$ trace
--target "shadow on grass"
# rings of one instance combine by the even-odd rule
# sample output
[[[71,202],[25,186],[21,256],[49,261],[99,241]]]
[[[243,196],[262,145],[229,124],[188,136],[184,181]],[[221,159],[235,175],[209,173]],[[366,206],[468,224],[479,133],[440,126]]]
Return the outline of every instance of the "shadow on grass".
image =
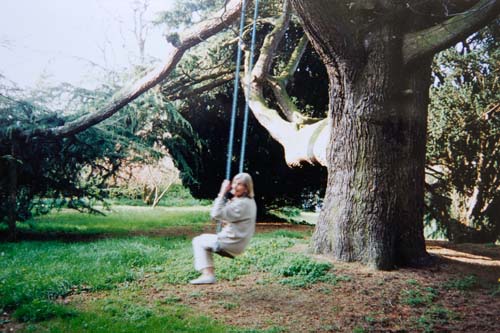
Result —
[[[187,237],[196,235],[201,232],[205,232],[204,229],[208,229],[211,227],[189,226],[181,226],[177,227],[173,227],[141,231],[119,232],[79,232],[57,231],[39,231],[19,230],[16,235],[16,241],[51,241],[74,242],[89,242],[97,240],[113,238],[123,238],[140,236],[153,237],[170,237],[185,236]],[[5,242],[10,240],[6,231],[0,231],[0,242]]]
[[[491,259],[496,260],[500,260],[500,246],[492,243],[480,244],[482,243],[454,243],[446,241],[427,241],[427,246],[436,246],[444,248],[449,250],[458,252],[465,253],[471,256],[479,256],[477,257],[485,256]]]
[[[479,277],[483,280],[489,283],[494,284],[498,283],[500,271],[500,246],[493,245],[462,243],[464,244],[455,244],[443,241],[427,241],[427,248],[428,252],[438,257],[440,264],[449,266],[448,270],[464,276],[475,275]]]

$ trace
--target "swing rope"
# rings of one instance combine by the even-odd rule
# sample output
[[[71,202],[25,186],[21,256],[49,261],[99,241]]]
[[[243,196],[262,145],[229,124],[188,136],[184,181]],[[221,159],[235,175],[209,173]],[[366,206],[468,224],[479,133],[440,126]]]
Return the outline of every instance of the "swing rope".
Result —
[[[242,0],[242,9],[240,17],[240,26],[238,43],[235,78],[233,89],[233,96],[230,126],[228,146],[226,165],[226,179],[230,180],[231,174],[231,165],[233,154],[233,147],[238,98],[238,94],[241,65],[242,42],[243,40],[244,24],[246,13],[246,0]],[[245,100],[245,104],[242,136],[240,157],[239,172],[243,172],[244,160],[245,156],[249,110],[248,97],[250,90],[250,85],[247,83],[247,92]],[[255,5],[252,30],[252,35],[248,76],[250,75],[253,68],[253,59],[255,47],[256,31],[256,22],[258,15],[258,4],[259,0],[255,0]],[[249,84],[249,76],[247,82]]]
[[[233,91],[233,96],[231,116],[227,156],[226,167],[226,179],[230,180],[231,172],[231,166],[233,151],[233,146],[237,108],[239,80],[241,65],[241,46],[243,36],[245,16],[246,0],[242,0],[242,9],[240,19],[240,27],[238,43],[237,57],[236,70]],[[256,33],[256,23],[258,15],[258,6],[259,0],[255,0],[255,5],[252,30],[251,46],[246,91],[243,127],[240,156],[239,173],[243,172],[244,161],[246,145],[248,121],[249,107],[248,98],[250,90],[250,77],[253,67],[253,60],[255,47]],[[222,228],[221,221],[216,221],[216,233],[220,232]]]
[[[246,0],[242,0],[242,8],[240,18],[240,26],[237,51],[236,70],[234,83],[233,90],[233,96],[231,116],[229,137],[227,157],[226,164],[226,179],[230,180],[231,172],[231,163],[233,152],[233,146],[235,126],[236,115],[237,111],[238,91],[239,81],[241,62],[241,46],[243,34],[245,17],[246,5]]]
[[[250,81],[251,75],[253,68],[254,54],[256,38],[256,23],[258,15],[258,10],[259,0],[255,0],[255,6],[254,11],[252,32],[249,65],[247,76],[246,87],[244,116],[242,137],[240,157],[239,173],[243,172],[246,144],[248,123],[249,105],[250,85]]]

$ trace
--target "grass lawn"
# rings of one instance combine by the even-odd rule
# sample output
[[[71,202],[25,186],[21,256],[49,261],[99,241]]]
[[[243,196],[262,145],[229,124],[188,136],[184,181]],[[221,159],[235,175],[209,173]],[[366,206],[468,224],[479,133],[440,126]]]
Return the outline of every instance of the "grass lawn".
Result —
[[[208,286],[190,286],[187,281],[197,276],[192,265],[191,236],[200,230],[210,228],[207,208],[178,209],[161,207],[156,209],[118,206],[105,217],[65,211],[48,215],[33,221],[22,227],[34,233],[50,232],[58,235],[41,241],[0,242],[0,332],[219,332],[242,333],[315,332],[499,332],[498,310],[500,306],[500,245],[455,245],[444,242],[428,243],[428,250],[438,258],[434,266],[420,269],[402,268],[392,271],[374,271],[355,263],[332,263],[327,257],[313,256],[307,251],[312,226],[271,223],[258,224],[258,232],[245,253],[233,260],[215,256],[218,283]],[[76,237],[64,238],[76,234],[91,235],[81,241]]]
[[[153,208],[147,207],[125,206],[112,206],[110,211],[100,209],[106,214],[104,215],[77,213],[74,210],[64,209],[60,211],[37,217],[29,221],[17,224],[20,231],[45,233],[46,232],[53,232],[87,234],[109,233],[116,234],[130,233],[136,231],[144,231],[174,227],[191,227],[196,230],[205,224],[210,220],[209,213],[209,207],[204,206],[184,207],[157,207]]]
[[[8,324],[12,318],[21,323],[21,331],[36,332],[138,332],[271,332],[276,330],[250,330],[228,327],[196,312],[170,298],[151,303],[140,296],[145,279],[150,285],[185,285],[198,274],[192,267],[192,253],[190,241],[186,236],[166,237],[123,237],[123,233],[139,230],[188,226],[202,226],[208,222],[208,212],[206,208],[157,208],[125,207],[116,207],[106,216],[80,214],[70,211],[64,211],[37,218],[24,227],[37,232],[105,233],[109,238],[83,242],[47,241],[24,241],[16,243],[0,243],[0,257],[3,265],[0,274],[0,311],[10,313],[9,319],[1,319],[0,324]],[[256,236],[246,254],[233,261],[216,257],[218,280],[233,281],[244,275],[257,271],[270,273],[272,278],[290,285],[305,286],[320,280],[327,281],[336,279],[329,271],[331,264],[313,262],[309,258],[288,253],[286,249],[303,240],[304,234],[293,232],[279,231],[275,233]],[[96,295],[74,304],[68,305],[63,301],[77,295]],[[114,239],[113,234],[121,236]]]

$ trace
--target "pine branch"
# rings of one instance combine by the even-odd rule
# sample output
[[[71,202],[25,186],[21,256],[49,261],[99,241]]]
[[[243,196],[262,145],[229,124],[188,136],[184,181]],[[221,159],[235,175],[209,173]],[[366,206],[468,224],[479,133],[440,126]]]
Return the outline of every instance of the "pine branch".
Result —
[[[138,97],[143,93],[162,81],[169,75],[178,63],[186,51],[213,35],[224,29],[232,22],[238,18],[242,5],[241,0],[232,0],[214,18],[201,22],[178,36],[174,48],[169,54],[163,64],[150,72],[133,84],[122,89],[116,93],[104,107],[95,112],[82,117],[76,120],[54,128],[40,128],[20,132],[18,136],[25,139],[31,137],[37,136],[56,137],[66,137],[83,131],[97,124],[110,117]]]

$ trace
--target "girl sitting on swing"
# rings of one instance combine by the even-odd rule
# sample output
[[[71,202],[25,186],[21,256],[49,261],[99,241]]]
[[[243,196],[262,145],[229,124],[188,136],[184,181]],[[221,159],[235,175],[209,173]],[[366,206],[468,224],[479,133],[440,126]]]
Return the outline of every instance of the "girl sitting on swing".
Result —
[[[253,182],[251,176],[247,173],[239,173],[233,179],[232,183],[227,179],[223,181],[218,195],[211,210],[211,218],[222,221],[224,225],[221,231],[216,234],[203,234],[194,238],[192,242],[194,255],[194,263],[195,269],[201,272],[202,276],[189,282],[192,284],[212,284],[216,282],[212,255],[214,252],[224,256],[233,257],[243,253],[255,231],[256,214],[257,210],[254,198]],[[228,194],[232,195],[231,199],[228,198]]]

